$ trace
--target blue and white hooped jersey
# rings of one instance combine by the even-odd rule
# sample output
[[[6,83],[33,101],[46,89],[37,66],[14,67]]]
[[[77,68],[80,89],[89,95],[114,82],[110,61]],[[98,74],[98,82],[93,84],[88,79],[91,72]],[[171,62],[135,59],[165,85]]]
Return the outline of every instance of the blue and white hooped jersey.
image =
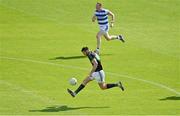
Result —
[[[95,13],[96,18],[97,17],[98,24],[101,25],[107,25],[108,23],[108,14],[109,10],[105,9],[103,9],[99,11],[96,10]]]

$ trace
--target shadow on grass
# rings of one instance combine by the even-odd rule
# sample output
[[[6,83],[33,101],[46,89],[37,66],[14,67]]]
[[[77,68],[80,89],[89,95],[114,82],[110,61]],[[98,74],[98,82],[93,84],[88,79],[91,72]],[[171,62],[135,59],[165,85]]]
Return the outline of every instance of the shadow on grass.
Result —
[[[91,109],[104,108],[110,108],[106,106],[102,107],[70,107],[66,105],[61,105],[63,106],[57,106],[47,107],[43,109],[39,110],[29,110],[29,112],[57,112],[66,111],[73,110],[86,109]]]
[[[160,101],[169,100],[180,100],[180,96],[172,96],[168,97],[165,98],[159,100],[162,100]]]
[[[65,56],[67,57],[63,56],[58,56],[60,57],[57,57],[49,59],[50,60],[66,60],[79,59],[86,58],[86,56],[67,56],[69,57]]]
[[[79,59],[86,58],[86,56],[78,55],[80,56],[76,55],[78,56],[61,56],[48,59],[51,60],[68,60]],[[109,56],[113,54],[111,54],[102,54],[99,56]]]

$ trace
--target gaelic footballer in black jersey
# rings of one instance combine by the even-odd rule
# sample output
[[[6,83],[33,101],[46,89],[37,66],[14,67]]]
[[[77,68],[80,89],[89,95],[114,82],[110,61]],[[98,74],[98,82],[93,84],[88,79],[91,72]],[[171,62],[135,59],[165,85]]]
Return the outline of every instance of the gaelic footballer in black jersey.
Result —
[[[83,81],[79,87],[74,91],[73,91],[69,89],[67,89],[67,90],[72,97],[75,97],[86,85],[88,83],[91,81],[95,80],[97,81],[99,86],[102,90],[111,88],[115,87],[119,87],[123,92],[124,90],[124,88],[121,82],[120,81],[116,83],[110,84],[106,84],[105,81],[105,74],[103,70],[103,69],[99,55],[94,52],[90,51],[88,47],[83,47],[81,51],[83,54],[89,58],[91,65],[92,63],[92,68],[89,74]]]

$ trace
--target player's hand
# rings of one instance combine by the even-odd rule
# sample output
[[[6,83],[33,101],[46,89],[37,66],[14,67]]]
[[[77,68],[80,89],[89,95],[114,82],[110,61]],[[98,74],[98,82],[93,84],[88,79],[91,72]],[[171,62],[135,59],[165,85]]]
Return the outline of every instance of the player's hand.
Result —
[[[92,18],[92,22],[95,22],[96,18],[95,14]]]
[[[111,22],[110,25],[111,29],[114,25],[113,22]]]

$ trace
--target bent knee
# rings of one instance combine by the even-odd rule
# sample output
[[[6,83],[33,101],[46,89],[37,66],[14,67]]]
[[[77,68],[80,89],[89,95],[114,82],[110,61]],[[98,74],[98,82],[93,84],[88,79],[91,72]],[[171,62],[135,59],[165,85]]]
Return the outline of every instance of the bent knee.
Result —
[[[110,38],[106,38],[107,42],[108,41],[112,40]]]
[[[100,86],[101,90],[103,90],[107,89],[106,86]]]
[[[105,38],[108,42],[109,41],[112,39],[109,37],[105,36]]]

